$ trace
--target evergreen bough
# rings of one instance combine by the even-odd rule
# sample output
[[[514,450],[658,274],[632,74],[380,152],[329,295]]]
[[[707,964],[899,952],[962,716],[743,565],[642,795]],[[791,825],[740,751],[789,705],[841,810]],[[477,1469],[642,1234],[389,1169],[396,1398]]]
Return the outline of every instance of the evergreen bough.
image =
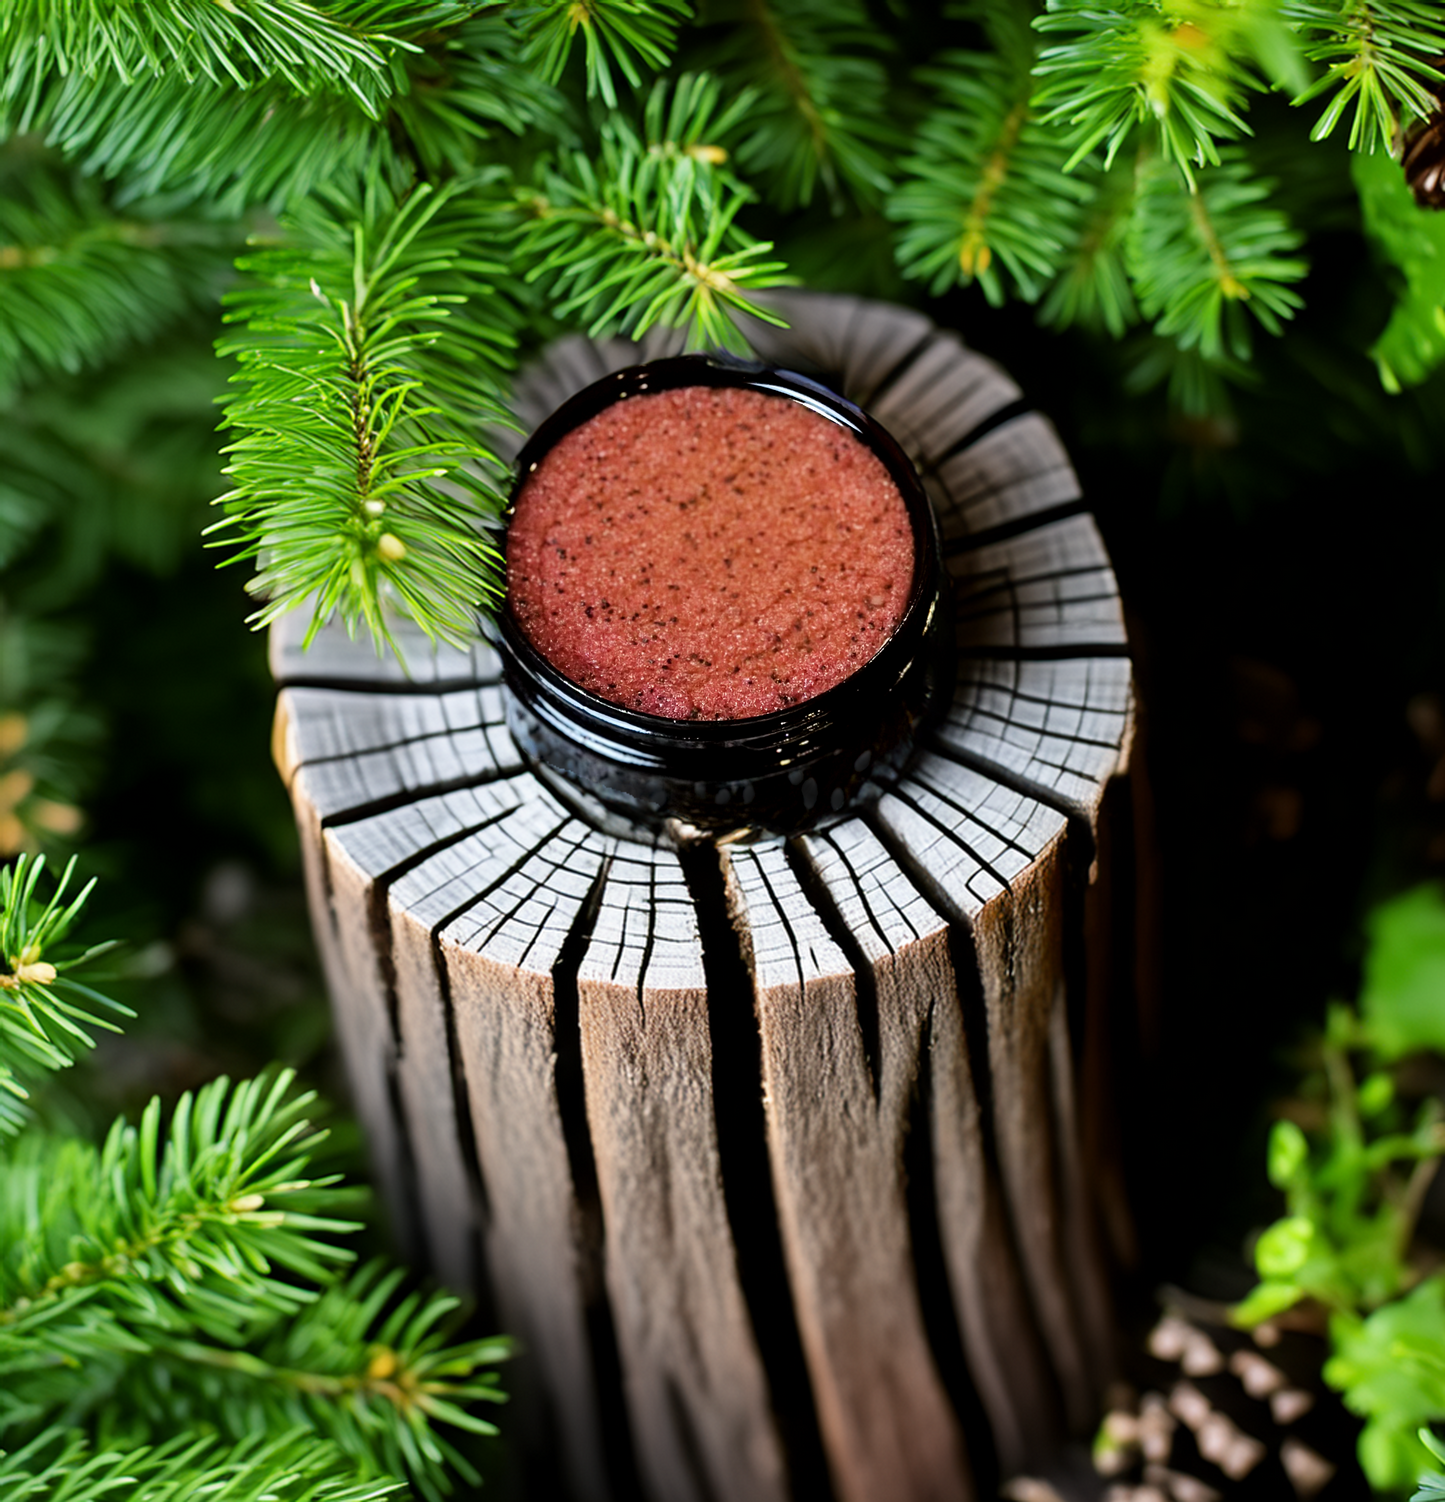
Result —
[[[1354,151],[1384,161],[1439,110],[1445,18],[1425,0],[1071,0],[967,0],[869,11],[853,0],[712,0],[695,17],[684,0],[585,0],[479,6],[458,0],[172,1],[140,7],[109,0],[18,0],[0,18],[0,167],[9,187],[0,216],[0,387],[20,391],[53,373],[106,368],[226,292],[234,388],[225,405],[232,488],[216,540],[257,565],[258,625],[302,601],[384,637],[387,608],[402,608],[435,636],[460,640],[497,595],[497,558],[489,539],[506,485],[484,431],[505,416],[510,366],[557,326],[636,333],[660,320],[699,345],[742,345],[741,313],[766,313],[757,296],[786,278],[785,263],[748,223],[787,235],[822,210],[837,238],[891,220],[899,271],[935,293],[976,282],[987,299],[1035,302],[1047,324],[1147,330],[1171,350],[1177,397],[1196,404],[1249,363],[1256,327],[1277,336],[1300,305],[1310,225],[1290,223],[1251,147],[1251,106],[1272,91],[1299,107],[1299,152],[1343,129]],[[1445,322],[1434,264],[1445,259],[1445,220],[1414,208],[1398,171],[1361,167],[1362,220],[1405,281],[1394,321],[1373,350],[1387,387],[1418,382],[1445,358]]]
[[[448,1293],[404,1290],[402,1272],[373,1262],[356,1269],[343,1239],[359,1227],[339,1214],[356,1197],[334,1178],[308,1166],[325,1134],[312,1124],[315,1094],[298,1090],[287,1069],[235,1085],[223,1077],[181,1097],[169,1113],[153,1098],[135,1123],[117,1119],[100,1145],[40,1127],[27,1100],[51,1072],[72,1065],[124,1008],[74,977],[108,946],[81,950],[66,941],[91,888],[69,895],[70,869],[46,896],[43,860],[23,857],[0,878],[0,1221],[0,1495],[70,1502],[93,1498],[157,1502],[215,1496],[242,1502],[356,1502],[415,1491],[432,1502],[478,1472],[448,1433],[496,1434],[474,1405],[503,1399],[493,1366],[511,1353],[506,1339],[452,1340],[460,1301]]]

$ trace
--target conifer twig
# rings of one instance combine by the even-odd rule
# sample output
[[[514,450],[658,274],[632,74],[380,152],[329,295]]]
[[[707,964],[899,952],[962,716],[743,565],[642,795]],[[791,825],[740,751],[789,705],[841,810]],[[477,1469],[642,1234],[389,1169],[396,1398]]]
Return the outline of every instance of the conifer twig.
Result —
[[[1156,333],[1174,339],[1181,349],[1198,348],[1205,359],[1247,359],[1250,347],[1246,310],[1264,329],[1276,334],[1303,301],[1292,285],[1304,277],[1308,263],[1295,255],[1303,239],[1278,210],[1268,206],[1271,184],[1252,175],[1241,152],[1225,148],[1218,166],[1199,172],[1195,190],[1180,194],[1175,169],[1159,157],[1147,160],[1142,168],[1138,202],[1125,250],[1142,314],[1155,322]]]
[[[648,100],[646,139],[625,118],[613,117],[603,127],[600,155],[595,161],[581,151],[566,152],[543,174],[538,191],[521,197],[520,206],[527,220],[516,255],[528,267],[527,280],[549,284],[559,317],[581,321],[591,335],[618,330],[636,338],[656,323],[687,329],[690,346],[747,347],[732,318],[740,311],[776,324],[781,320],[748,297],[750,292],[786,282],[784,263],[767,259],[772,243],[755,241],[734,223],[751,194],[721,166],[727,154],[702,137],[719,118],[719,91],[715,81],[684,76],[675,87],[686,107],[670,108],[671,89],[659,83]]]
[[[377,643],[388,639],[387,602],[403,608],[431,635],[464,642],[475,628],[476,610],[496,594],[496,551],[483,529],[504,503],[486,468],[497,463],[479,435],[482,423],[502,419],[499,379],[509,362],[515,313],[495,282],[505,268],[475,252],[500,237],[498,211],[486,178],[434,190],[424,183],[402,204],[376,184],[360,202],[333,194],[290,217],[287,240],[261,247],[241,263],[253,279],[230,297],[228,319],[241,327],[220,346],[240,363],[224,421],[237,434],[226,448],[236,488],[220,500],[228,515],[210,530],[260,566],[253,588],[266,602],[251,619],[259,626],[310,598],[313,633],[335,611],[351,629],[364,620]]]
[[[1032,104],[1035,45],[1027,7],[992,4],[969,8],[987,22],[994,51],[944,54],[938,67],[922,70],[919,79],[934,90],[936,103],[918,127],[915,152],[903,162],[903,182],[887,204],[889,217],[901,222],[897,258],[905,274],[924,280],[935,294],[956,283],[976,280],[991,304],[1003,301],[1006,285],[1026,300],[1035,301],[1053,278],[1079,233],[1081,207],[1095,192],[1090,174],[1066,171],[1067,145],[1037,121]]]
[[[890,39],[871,23],[859,0],[722,0],[706,9],[704,22],[727,29],[705,58],[728,92],[752,90],[754,98],[740,132],[736,153],[740,169],[759,179],[772,203],[785,210],[808,205],[821,185],[836,213],[844,210],[845,192],[865,204],[877,204],[893,183],[887,155],[902,144],[904,134],[889,122],[888,74],[883,61]]]
[[[556,82],[562,75],[579,31],[583,37],[587,95],[600,97],[609,108],[617,107],[618,97],[613,75],[614,67],[635,89],[642,84],[639,66],[658,70],[669,63],[678,24],[690,15],[688,0],[540,0],[515,7],[516,19],[528,37],[528,55],[545,81]]]
[[[1351,109],[1349,148],[1366,152],[1395,151],[1401,126],[1412,119],[1427,119],[1438,108],[1434,90],[1445,84],[1440,58],[1445,52],[1445,19],[1438,5],[1423,0],[1290,0],[1286,12],[1306,38],[1305,55],[1311,60],[1327,64],[1324,73],[1292,101],[1298,105],[1328,94],[1329,102],[1310,132],[1312,141],[1327,138]]]

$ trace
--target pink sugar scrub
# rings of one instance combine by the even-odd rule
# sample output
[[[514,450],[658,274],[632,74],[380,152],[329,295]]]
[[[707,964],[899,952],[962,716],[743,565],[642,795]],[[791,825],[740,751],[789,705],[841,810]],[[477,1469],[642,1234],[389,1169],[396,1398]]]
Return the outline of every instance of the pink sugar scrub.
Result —
[[[677,719],[745,719],[794,707],[841,683],[871,659],[897,628],[909,601],[915,542],[906,504],[880,459],[849,431],[791,400],[741,388],[690,386],[618,400],[564,436],[534,467],[515,503],[507,544],[508,593],[513,616],[535,648],[564,676],[604,699],[641,713]]]

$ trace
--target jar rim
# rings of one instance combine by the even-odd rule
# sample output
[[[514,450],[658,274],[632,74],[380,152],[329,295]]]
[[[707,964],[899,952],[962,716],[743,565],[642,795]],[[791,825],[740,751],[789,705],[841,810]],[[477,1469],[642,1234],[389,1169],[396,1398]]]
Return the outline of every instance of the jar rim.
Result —
[[[512,611],[508,592],[494,624],[507,650],[563,710],[575,734],[579,720],[644,750],[649,743],[675,749],[783,749],[857,713],[856,699],[888,687],[894,672],[903,672],[912,660],[915,640],[937,604],[940,563],[936,518],[921,479],[895,437],[860,407],[812,378],[770,365],[704,353],[667,357],[613,372],[573,395],[539,425],[520,450],[504,523],[509,523],[529,475],[563,437],[620,400],[685,387],[740,388],[792,401],[851,433],[882,462],[905,504],[913,535],[913,573],[907,603],[894,629],[873,656],[838,683],[793,707],[732,719],[673,718],[636,711],[602,697],[567,677],[535,646]]]

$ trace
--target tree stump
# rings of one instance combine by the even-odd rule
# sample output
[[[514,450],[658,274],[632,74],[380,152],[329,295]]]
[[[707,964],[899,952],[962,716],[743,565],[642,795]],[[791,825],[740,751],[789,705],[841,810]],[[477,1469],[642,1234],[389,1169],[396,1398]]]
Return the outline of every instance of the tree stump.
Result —
[[[1056,434],[999,369],[914,312],[849,298],[793,293],[775,299],[791,329],[755,328],[761,357],[826,379],[888,426],[914,458],[937,506],[957,605],[958,684],[951,710],[896,783],[803,836],[679,844],[618,829],[524,766],[506,731],[498,661],[489,646],[433,651],[408,638],[409,672],[329,628],[305,655],[289,621],[272,634],[279,698],[276,752],[300,821],[315,926],[359,1113],[400,1231],[448,1284],[479,1290],[494,1320],[521,1339],[522,1428],[543,1476],[534,1495],[663,1502],[959,1502],[1045,1460],[1064,1435],[1089,1432],[1112,1368],[1108,1230],[1125,1235],[1107,1152],[1107,1039],[1129,898],[1120,892],[1134,700],[1121,607],[1107,556]],[[519,390],[520,417],[532,425],[584,383],[663,350],[573,338],[555,345]]]

